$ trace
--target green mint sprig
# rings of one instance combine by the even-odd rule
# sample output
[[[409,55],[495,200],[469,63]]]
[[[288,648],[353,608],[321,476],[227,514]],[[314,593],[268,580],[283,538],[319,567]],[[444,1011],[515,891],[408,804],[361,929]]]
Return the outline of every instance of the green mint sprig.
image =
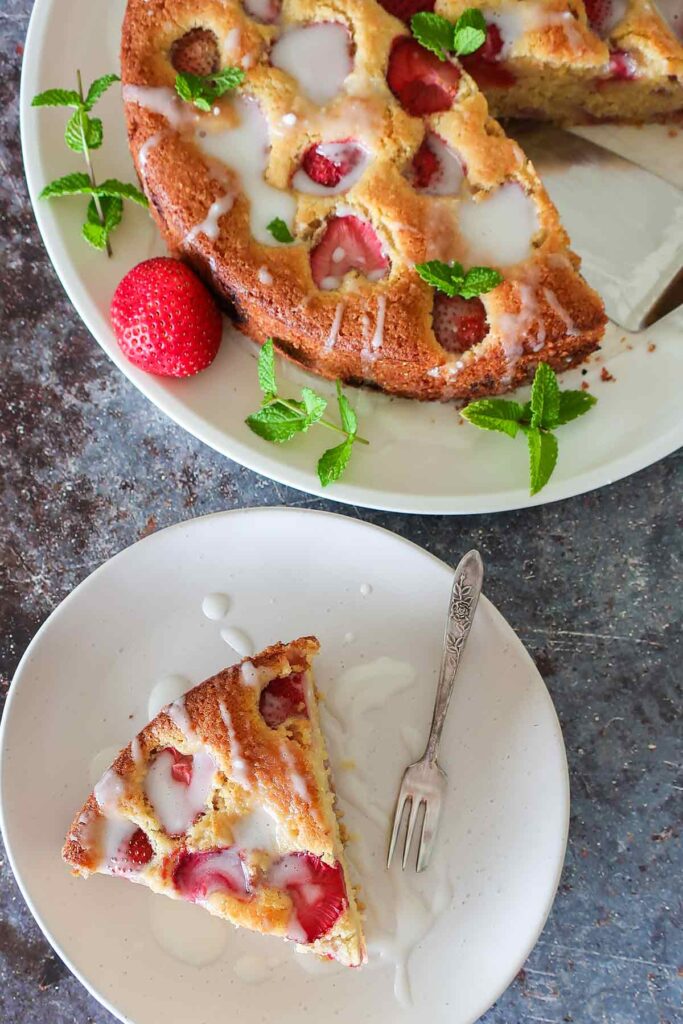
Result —
[[[210,111],[216,100],[227,92],[238,88],[243,82],[245,78],[245,72],[239,67],[227,67],[217,72],[206,75],[198,75],[187,72],[177,74],[175,81],[175,90],[182,100],[193,103],[197,108],[205,112]]]
[[[443,61],[447,60],[449,52],[459,56],[464,56],[474,52],[482,46],[486,39],[486,22],[480,10],[471,8],[464,11],[454,24],[436,13],[424,12],[416,13],[411,19],[411,30],[414,37],[422,46],[434,53]]]
[[[297,434],[305,432],[316,424],[345,436],[344,440],[338,445],[325,451],[318,461],[317,471],[322,486],[327,486],[341,477],[349,462],[355,443],[370,444],[366,439],[358,435],[357,417],[337,380],[337,401],[341,426],[323,418],[327,405],[327,400],[306,386],[302,390],[300,400],[283,398],[279,395],[276,382],[273,338],[268,338],[261,349],[258,362],[258,380],[263,396],[261,408],[245,420],[252,431],[265,440],[276,443],[283,443],[290,440]]]
[[[503,281],[502,275],[494,269],[486,267],[473,267],[466,271],[459,262],[446,263],[438,260],[433,260],[415,265],[415,269],[422,279],[440,291],[451,297],[458,295],[468,299],[490,291]]]
[[[558,458],[558,442],[552,430],[586,413],[598,401],[593,395],[581,390],[560,391],[556,375],[546,363],[539,363],[533,381],[530,401],[523,405],[514,401],[494,398],[475,401],[463,408],[460,413],[467,421],[480,428],[502,432],[514,438],[520,430],[526,435],[529,454],[530,480],[530,493],[532,497],[546,485],[552,474]]]
[[[111,178],[97,185],[90,151],[101,147],[103,139],[103,127],[101,119],[89,116],[92,108],[111,85],[120,79],[114,74],[107,74],[95,80],[84,95],[80,70],[77,75],[78,90],[51,89],[36,95],[31,102],[34,107],[54,106],[75,108],[65,128],[65,142],[72,151],[83,154],[88,171],[70,173],[49,183],[40,194],[40,198],[46,199],[70,195],[86,195],[90,197],[82,230],[83,238],[96,249],[107,251],[108,256],[113,255],[108,237],[122,219],[124,198],[147,207],[147,199],[137,187]]]
[[[286,223],[283,219],[276,217],[267,224],[267,229],[275,239],[277,241],[283,244],[289,244],[295,241],[294,237]]]

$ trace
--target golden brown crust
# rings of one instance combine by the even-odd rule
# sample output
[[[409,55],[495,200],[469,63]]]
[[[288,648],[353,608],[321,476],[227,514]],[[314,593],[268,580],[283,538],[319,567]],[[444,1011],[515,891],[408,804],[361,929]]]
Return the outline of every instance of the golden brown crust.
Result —
[[[355,51],[352,87],[321,110],[300,94],[296,81],[266,63],[267,46],[281,29],[252,22],[237,2],[189,4],[184,0],[129,0],[122,36],[122,74],[130,147],[153,214],[170,249],[188,260],[222,297],[243,331],[260,342],[273,335],[282,353],[315,373],[357,384],[367,383],[393,394],[426,399],[462,398],[505,391],[526,379],[541,359],[560,369],[575,363],[597,347],[606,322],[601,302],[580,276],[556,212],[528,160],[489,115],[485,99],[468,75],[462,74],[454,109],[422,119],[408,114],[392,96],[385,79],[391,43],[407,30],[372,0],[349,0],[345,4],[295,0],[283,6],[283,24],[325,19],[344,22],[352,35]],[[195,114],[209,134],[231,121],[230,100],[221,101],[221,115],[198,115],[184,108],[185,128],[177,131],[164,115],[151,109],[144,88],[171,87],[175,74],[169,56],[175,38],[198,26],[213,30],[220,41],[235,30],[240,43],[229,59],[250,64],[242,93],[256,98],[272,126],[294,109],[298,121],[291,130],[272,133],[266,179],[277,188],[286,189],[305,149],[313,142],[336,137],[328,125],[348,122],[350,104],[361,141],[372,140],[376,155],[359,181],[344,196],[297,195],[296,244],[290,247],[260,244],[250,233],[248,200],[242,192],[219,220],[216,239],[198,230],[215,202],[236,186],[229,170],[206,158],[194,143]],[[459,198],[417,194],[403,172],[429,128],[459,153],[467,169],[468,194],[475,202],[484,201],[505,184],[516,183],[535,205],[538,227],[529,258],[513,268],[502,268],[509,283],[484,296],[490,329],[486,338],[462,357],[443,350],[432,329],[433,289],[414,271],[414,264],[431,258],[466,259],[466,247],[458,231]],[[312,281],[309,255],[331,214],[350,211],[371,222],[391,260],[391,273],[376,283],[354,273],[346,275],[339,289],[321,292]],[[531,304],[536,330],[519,353],[506,337],[522,303]],[[562,298],[554,298],[571,316],[553,315],[536,284],[542,278],[547,289],[556,275],[551,262],[558,254],[567,257],[561,277]]]
[[[198,852],[228,847],[234,842],[233,829],[256,809],[265,808],[277,822],[280,854],[300,851],[310,853],[332,865],[345,862],[327,779],[324,746],[312,717],[295,716],[275,728],[267,724],[259,710],[260,694],[269,681],[300,673],[309,680],[311,660],[320,647],[315,637],[303,637],[288,644],[276,644],[194,687],[177,703],[166,707],[120,752],[103,778],[113,779],[116,785],[115,806],[98,804],[102,797],[96,786],[74,819],[61,854],[76,874],[119,873],[102,855],[103,831],[113,819],[143,830],[154,852],[149,862],[127,877],[173,897],[181,896],[174,885],[173,872],[183,851]],[[170,747],[185,756],[208,751],[218,771],[200,814],[183,835],[168,835],[144,790],[147,773],[159,752]],[[261,880],[247,900],[216,892],[205,901],[206,908],[238,925],[285,936],[293,908],[287,895],[262,882],[269,858],[258,849],[244,852],[245,861]],[[357,966],[364,959],[362,934],[352,886],[347,882],[348,905],[331,931],[315,943],[312,949]],[[312,682],[306,686],[309,707],[315,700]]]

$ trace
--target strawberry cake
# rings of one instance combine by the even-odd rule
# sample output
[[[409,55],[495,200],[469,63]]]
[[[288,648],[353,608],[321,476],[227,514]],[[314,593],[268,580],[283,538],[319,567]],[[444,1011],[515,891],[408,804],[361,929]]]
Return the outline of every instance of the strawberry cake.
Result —
[[[235,925],[290,939],[306,950],[349,966],[360,966],[366,958],[360,915],[348,874],[328,776],[327,754],[319,723],[310,661],[320,645],[313,637],[304,637],[286,645],[278,644],[205,681],[165,708],[121,751],[76,816],[64,843],[63,858],[82,877],[96,872],[123,877],[176,899],[190,900]]]
[[[463,58],[463,64],[486,95],[493,116],[537,118],[575,124],[605,121],[645,121],[683,114],[683,2],[677,0],[489,0],[436,0],[436,4],[420,4],[421,9],[434,9],[448,19],[456,19],[464,9],[475,7],[483,12],[487,25],[486,43],[474,53]]]
[[[489,115],[485,97],[456,57],[441,58],[419,43],[405,24],[374,0],[352,0],[334,5],[308,0],[223,0],[189,4],[186,0],[129,0],[123,26],[122,51],[123,96],[131,151],[152,212],[171,251],[183,257],[209,283],[241,330],[260,343],[272,335],[280,352],[310,371],[351,384],[367,384],[392,394],[423,399],[467,398],[509,390],[527,379],[541,360],[559,371],[579,363],[598,346],[606,322],[602,302],[581,276],[561,223],[530,161]],[[445,293],[420,275],[419,267],[431,262],[496,271],[500,282],[480,294]],[[201,108],[177,92],[179,78],[221,74],[239,68],[240,84]]]

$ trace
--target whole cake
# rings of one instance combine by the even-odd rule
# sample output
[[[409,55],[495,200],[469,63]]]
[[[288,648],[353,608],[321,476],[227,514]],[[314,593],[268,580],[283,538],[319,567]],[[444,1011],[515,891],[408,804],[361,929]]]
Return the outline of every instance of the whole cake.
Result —
[[[201,0],[129,0],[123,28],[122,55],[123,92],[131,151],[154,216],[171,250],[188,260],[222,298],[242,331],[261,343],[271,335],[279,351],[313,372],[354,384],[369,384],[390,393],[424,399],[464,398],[507,391],[526,380],[541,360],[560,370],[578,363],[597,347],[606,323],[601,300],[582,278],[558,216],[528,159],[489,115],[487,101],[459,60],[422,47],[406,25],[373,0],[327,3],[316,0]],[[495,269],[503,279],[481,294],[448,294],[418,270],[437,261],[442,265]],[[241,85],[200,109],[175,91],[177,74],[210,75],[227,68],[240,69]],[[591,38],[582,8],[578,31]]]
[[[366,961],[363,934],[353,888],[349,881],[328,778],[327,755],[318,720],[316,697],[310,663],[319,646],[316,639],[306,636],[286,645],[280,643],[200,684],[161,711],[114,760],[76,816],[64,844],[63,857],[78,875],[87,876],[94,872],[120,876],[177,899],[192,901],[234,924],[289,939],[320,956],[354,967]]]

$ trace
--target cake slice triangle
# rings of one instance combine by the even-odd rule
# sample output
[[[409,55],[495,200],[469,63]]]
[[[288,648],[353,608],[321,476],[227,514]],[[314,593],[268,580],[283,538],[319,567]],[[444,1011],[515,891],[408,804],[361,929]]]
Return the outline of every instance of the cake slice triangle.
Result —
[[[63,847],[63,858],[79,876],[101,873],[120,876],[177,899],[189,900],[235,925],[292,940],[310,952],[356,967],[366,960],[361,921],[347,869],[328,773],[327,753],[319,722],[311,660],[320,647],[315,637],[304,637],[287,644],[277,644],[204,681],[164,708],[117,756],[75,817]]]

